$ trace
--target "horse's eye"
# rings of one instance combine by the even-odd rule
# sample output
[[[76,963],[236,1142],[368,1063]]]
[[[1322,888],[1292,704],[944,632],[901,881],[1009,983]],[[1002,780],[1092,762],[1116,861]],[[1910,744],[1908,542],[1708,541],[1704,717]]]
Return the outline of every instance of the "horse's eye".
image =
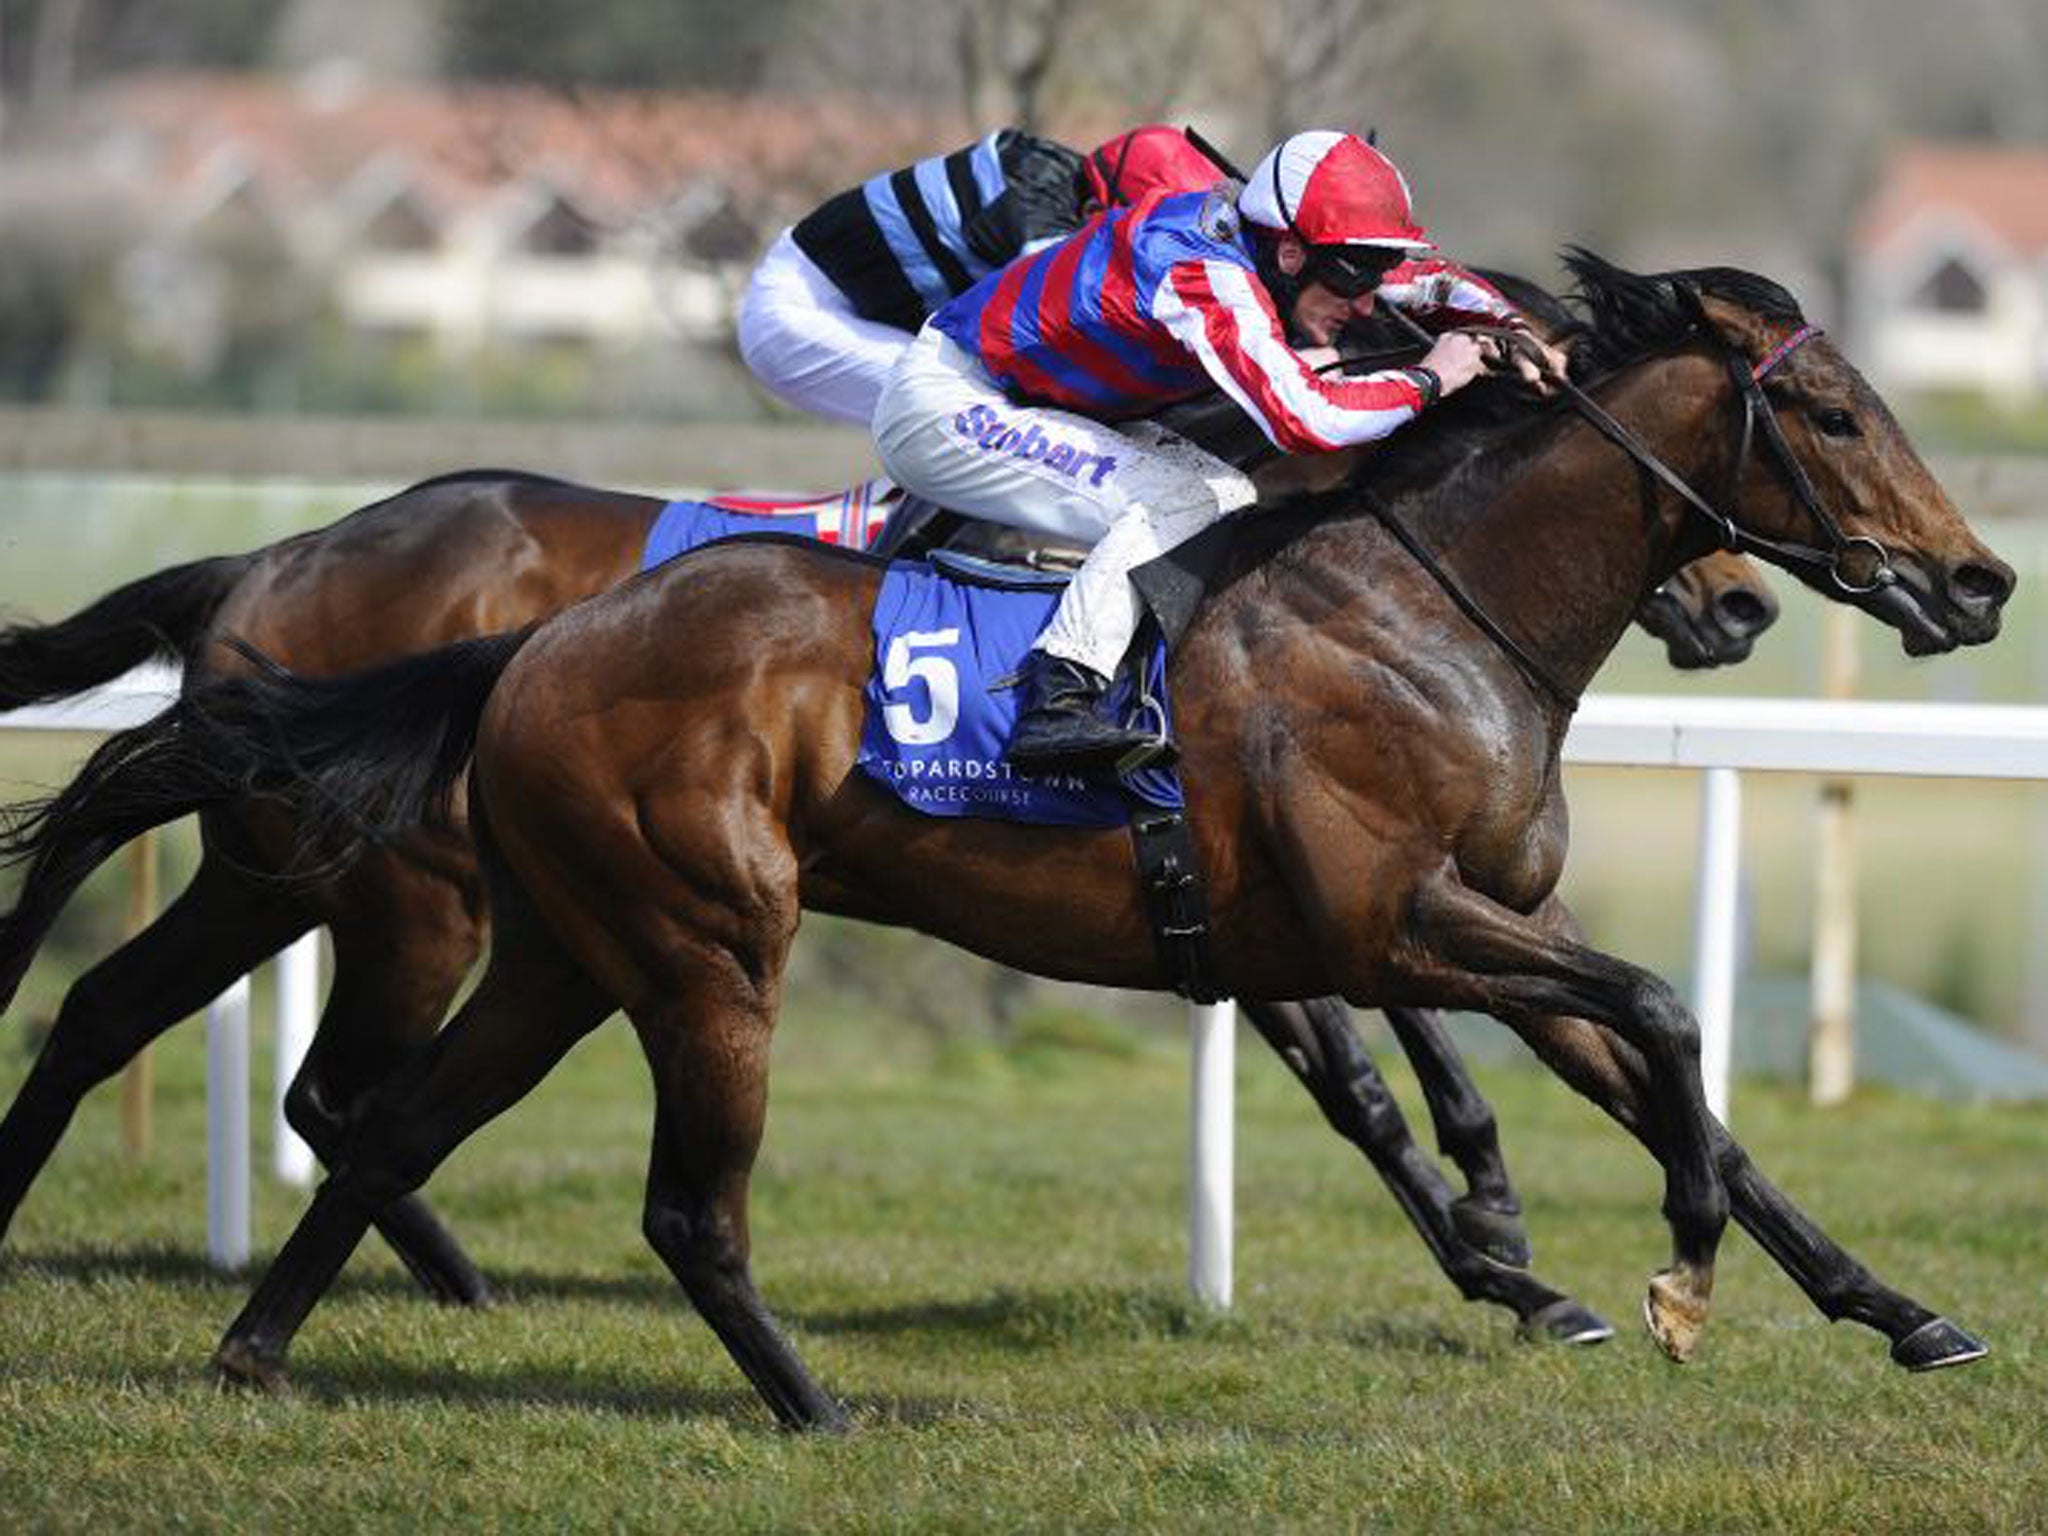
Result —
[[[1861,435],[1855,417],[1848,411],[1841,408],[1827,408],[1817,412],[1814,418],[1822,434],[1832,437],[1845,438]]]

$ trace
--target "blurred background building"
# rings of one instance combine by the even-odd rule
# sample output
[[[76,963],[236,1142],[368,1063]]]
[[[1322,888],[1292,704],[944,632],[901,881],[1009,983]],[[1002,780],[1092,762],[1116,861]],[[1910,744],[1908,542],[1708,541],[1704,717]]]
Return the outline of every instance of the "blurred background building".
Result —
[[[0,0],[0,606],[51,617],[146,569],[315,527],[414,478],[492,462],[671,492],[716,484],[813,490],[872,470],[859,432],[794,421],[751,383],[732,344],[733,305],[754,256],[780,228],[841,187],[1013,122],[1086,146],[1139,121],[1192,122],[1245,165],[1282,132],[1310,125],[1371,129],[1412,177],[1422,215],[1453,256],[1561,283],[1556,252],[1575,242],[1639,270],[1734,264],[1783,281],[1871,374],[1964,509],[2024,574],[2006,642],[1969,657],[1912,665],[1868,639],[1860,686],[1872,697],[2037,700],[2048,696],[2048,524],[2048,120],[2048,0],[1453,0]],[[1869,975],[2048,1050],[2048,796],[1917,785],[1859,790],[1887,829],[1866,860]],[[1645,841],[1689,836],[1691,786],[1608,780],[1576,804],[1571,902],[1614,947],[1672,973],[1685,964],[1686,857],[1642,861]],[[906,935],[812,924],[798,966],[824,996],[858,993],[939,1033],[1016,1012],[1024,981]],[[1809,950],[1810,787],[1766,782],[1754,790],[1757,970],[1798,975]],[[1793,598],[1780,625],[1737,675],[1682,686],[1808,696],[1820,677],[1820,604]],[[1661,655],[1625,644],[1601,684],[1623,692],[1674,687]],[[58,939],[80,958],[102,946],[119,913],[111,897]]]
[[[731,358],[731,308],[750,259],[774,231],[840,185],[1003,123],[1024,123],[1083,144],[1140,119],[1192,120],[1246,162],[1277,133],[1309,123],[1372,127],[1416,180],[1424,213],[1454,253],[1554,280],[1556,248],[1574,240],[1636,265],[1743,264],[1787,281],[1825,324],[1849,318],[1880,383],[1989,394],[2007,412],[2038,400],[2043,373],[2048,101],[2030,75],[2048,49],[2044,0],[1960,0],[1937,15],[1899,0],[1733,0],[1475,0],[1448,8],[1400,0],[977,0],[945,7],[881,0],[0,0],[0,400],[78,405],[719,419],[773,414]]]

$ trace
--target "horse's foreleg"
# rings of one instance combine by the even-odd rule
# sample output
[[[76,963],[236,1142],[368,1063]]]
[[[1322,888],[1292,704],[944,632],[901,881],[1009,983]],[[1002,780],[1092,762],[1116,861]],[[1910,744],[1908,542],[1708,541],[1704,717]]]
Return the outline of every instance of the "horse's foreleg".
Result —
[[[1415,1141],[1395,1099],[1356,1034],[1347,1009],[1335,998],[1300,1002],[1241,1002],[1243,1012],[1309,1091],[1333,1128],[1363,1152],[1411,1221],[1443,1271],[1466,1299],[1490,1301],[1510,1308],[1528,1330],[1569,1343],[1596,1343],[1612,1335],[1612,1328],[1588,1308],[1537,1281],[1521,1264],[1503,1260],[1471,1241],[1458,1223],[1452,1187]]]
[[[836,1431],[848,1427],[844,1410],[815,1380],[768,1310],[751,1277],[747,1209],[748,1183],[763,1129],[775,981],[762,981],[729,957],[713,954],[657,1005],[631,1013],[656,1081],[657,1114],[643,1220],[644,1235],[778,1420],[787,1428]]]
[[[1715,1257],[1728,1214],[1728,1198],[1718,1164],[1699,1069],[1699,1027],[1668,985],[1650,973],[1554,931],[1562,923],[1517,914],[1449,877],[1418,890],[1411,912],[1415,937],[1450,974],[1435,977],[1472,1003],[1518,1028],[1533,1015],[1569,1013],[1605,1024],[1636,1049],[1648,1066],[1648,1103],[1664,1132],[1654,1147],[1667,1175],[1663,1211],[1672,1236],[1672,1265],[1651,1278],[1644,1316],[1654,1338],[1669,1357],[1682,1362],[1693,1354],[1710,1309]]]
[[[216,1350],[215,1364],[228,1379],[270,1388],[281,1382],[289,1344],[381,1211],[419,1186],[469,1134],[524,1096],[612,1007],[611,1001],[565,953],[536,917],[510,923],[501,897],[492,962],[477,990],[440,1034],[367,1097],[346,1138],[339,1162]]]
[[[1829,1319],[1860,1322],[1891,1339],[1893,1360],[1910,1369],[1923,1370],[1969,1362],[1985,1354],[1984,1345],[1962,1329],[1879,1281],[1758,1171],[1746,1152],[1717,1120],[1712,1126],[1717,1161],[1728,1191],[1731,1214]],[[1581,1018],[1543,1017],[1523,1021],[1519,1032],[1552,1069],[1660,1156],[1664,1132],[1649,1103],[1647,1068],[1640,1055],[1610,1032]]]
[[[1881,1283],[1757,1170],[1744,1149],[1717,1123],[1720,1164],[1735,1218],[1831,1320],[1849,1319],[1863,1324],[1889,1337],[1893,1361],[1915,1372],[1968,1363],[1987,1353],[1983,1343],[1958,1326]]]
[[[325,1165],[332,1167],[345,1138],[348,1108],[432,1037],[478,950],[478,928],[454,890],[426,877],[408,875],[381,862],[368,876],[375,883],[366,906],[370,916],[341,916],[333,922],[334,974],[315,1040],[285,1099],[286,1117]],[[435,1299],[461,1305],[483,1305],[492,1299],[487,1281],[423,1198],[411,1193],[392,1202],[375,1216],[375,1227],[417,1281]]]
[[[1533,1256],[1521,1219],[1521,1205],[1511,1185],[1499,1145],[1496,1119],[1490,1104],[1476,1087],[1436,1011],[1390,1006],[1382,1010],[1417,1075],[1442,1154],[1452,1160],[1466,1178],[1468,1192],[1453,1205],[1453,1216],[1469,1240],[1508,1261],[1526,1266]]]
[[[58,1144],[85,1094],[123,1068],[152,1039],[201,1009],[237,979],[308,928],[312,919],[277,891],[208,858],[176,899],[143,931],[81,977],[65,995],[57,1020],[0,1128],[0,1236],[4,1234],[23,1199]]]

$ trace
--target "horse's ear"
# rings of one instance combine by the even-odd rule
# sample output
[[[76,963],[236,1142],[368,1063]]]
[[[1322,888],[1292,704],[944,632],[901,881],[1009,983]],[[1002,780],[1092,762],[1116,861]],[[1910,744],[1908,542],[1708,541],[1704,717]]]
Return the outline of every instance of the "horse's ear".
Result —
[[[1740,345],[1743,341],[1740,324],[1730,324],[1736,317],[1729,306],[1706,297],[1697,286],[1682,279],[1673,281],[1674,295],[1680,312],[1685,315],[1692,333],[1716,340],[1723,345]]]
[[[1686,315],[1692,324],[1710,330],[1714,329],[1714,322],[1702,301],[1699,290],[1691,283],[1680,279],[1672,279],[1672,287],[1679,310]]]

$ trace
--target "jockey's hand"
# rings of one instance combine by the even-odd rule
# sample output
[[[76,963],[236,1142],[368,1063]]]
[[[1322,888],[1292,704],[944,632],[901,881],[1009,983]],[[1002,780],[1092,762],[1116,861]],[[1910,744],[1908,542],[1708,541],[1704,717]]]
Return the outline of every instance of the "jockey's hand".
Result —
[[[1540,393],[1551,393],[1557,382],[1568,380],[1568,357],[1564,350],[1529,331],[1517,328],[1498,333],[1499,345],[1505,356],[1505,365]]]
[[[1440,381],[1442,395],[1448,396],[1488,370],[1499,346],[1497,339],[1490,334],[1468,331],[1450,331],[1439,336],[1420,363],[1435,373]]]

